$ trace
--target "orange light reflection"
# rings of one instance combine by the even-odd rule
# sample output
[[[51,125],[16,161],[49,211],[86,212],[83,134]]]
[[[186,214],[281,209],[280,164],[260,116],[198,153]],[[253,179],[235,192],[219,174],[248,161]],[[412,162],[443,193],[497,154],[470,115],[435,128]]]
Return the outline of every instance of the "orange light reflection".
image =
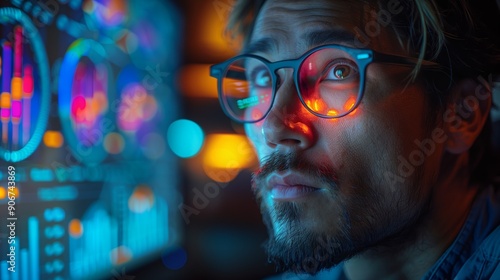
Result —
[[[356,102],[356,98],[352,97],[350,97],[346,102],[344,106],[344,109],[347,111],[351,110],[354,106]]]
[[[68,227],[68,231],[71,237],[72,236],[74,238],[78,238],[82,236],[84,230],[83,225],[79,219],[72,219],[69,224]]]

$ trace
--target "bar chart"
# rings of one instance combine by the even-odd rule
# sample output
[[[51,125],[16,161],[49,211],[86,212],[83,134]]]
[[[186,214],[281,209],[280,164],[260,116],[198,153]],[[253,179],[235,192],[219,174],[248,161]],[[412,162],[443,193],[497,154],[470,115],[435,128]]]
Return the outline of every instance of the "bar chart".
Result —
[[[30,217],[28,220],[28,247],[22,248],[18,257],[15,272],[10,272],[8,269],[8,264],[6,261],[2,261],[0,266],[1,272],[1,279],[10,280],[36,280],[40,279],[39,276],[39,235],[38,237],[39,223],[37,217]],[[21,242],[16,238],[15,243],[17,248],[21,248]]]
[[[33,153],[39,144],[47,124],[50,99],[50,85],[48,60],[44,45],[39,33],[31,19],[19,10],[12,8],[0,8],[0,23],[7,32],[8,36],[0,41],[0,83],[0,121],[1,130],[0,155],[4,160],[16,162],[25,159]]]

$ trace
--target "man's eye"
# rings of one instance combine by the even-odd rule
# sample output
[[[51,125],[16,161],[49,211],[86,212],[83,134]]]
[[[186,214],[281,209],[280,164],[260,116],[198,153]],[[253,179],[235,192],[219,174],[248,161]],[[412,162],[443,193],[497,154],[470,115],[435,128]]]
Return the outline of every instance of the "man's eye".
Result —
[[[254,70],[253,70],[251,74],[251,78],[250,82],[251,82],[253,86],[260,87],[271,87],[271,76],[268,70],[264,68],[258,68]]]
[[[331,80],[336,81],[341,80],[345,80],[354,76],[357,75],[358,70],[354,63],[346,61],[341,61],[343,62],[333,62],[328,65],[325,70],[324,80]]]

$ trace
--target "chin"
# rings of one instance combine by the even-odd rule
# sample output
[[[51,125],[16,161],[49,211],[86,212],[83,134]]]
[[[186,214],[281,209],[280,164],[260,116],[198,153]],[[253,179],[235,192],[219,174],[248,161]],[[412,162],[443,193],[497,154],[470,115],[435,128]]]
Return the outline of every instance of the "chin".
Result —
[[[374,217],[372,213],[362,212],[355,215],[352,209],[330,201],[330,205],[336,205],[338,210],[320,208],[316,203],[316,209],[308,203],[286,202],[273,203],[272,208],[261,199],[258,199],[265,224],[268,230],[269,238],[265,243],[264,247],[268,255],[268,261],[274,263],[278,271],[289,271],[314,275],[322,270],[331,268],[367,250],[375,248],[381,249],[399,247],[404,246],[414,240],[416,234],[415,230],[424,216],[424,211],[406,218],[382,216]],[[373,217],[369,220],[359,218],[368,216]],[[357,217],[356,223],[353,221],[352,214]]]
[[[297,273],[305,273],[313,275],[324,269],[330,268],[353,256],[358,252],[349,238],[348,231],[338,231],[334,234],[326,232],[320,227],[321,224],[308,222],[304,220],[304,216],[298,204],[293,202],[281,202],[275,204],[271,211],[266,205],[261,203],[261,211],[263,215],[263,219],[268,229],[269,239],[265,242],[264,247],[268,255],[268,260],[276,265],[277,271],[291,271]]]

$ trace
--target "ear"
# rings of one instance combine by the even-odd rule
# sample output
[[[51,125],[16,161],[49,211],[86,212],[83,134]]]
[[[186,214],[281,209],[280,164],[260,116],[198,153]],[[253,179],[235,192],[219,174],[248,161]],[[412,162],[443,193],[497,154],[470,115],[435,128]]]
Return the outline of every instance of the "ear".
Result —
[[[481,132],[487,119],[488,119],[492,101],[491,96],[491,89],[488,84],[484,79],[480,78],[478,81],[471,79],[466,79],[459,82],[452,88],[450,93],[452,97],[443,116],[444,127],[448,137],[445,143],[445,148],[449,153],[459,154],[468,150],[473,144]]]

